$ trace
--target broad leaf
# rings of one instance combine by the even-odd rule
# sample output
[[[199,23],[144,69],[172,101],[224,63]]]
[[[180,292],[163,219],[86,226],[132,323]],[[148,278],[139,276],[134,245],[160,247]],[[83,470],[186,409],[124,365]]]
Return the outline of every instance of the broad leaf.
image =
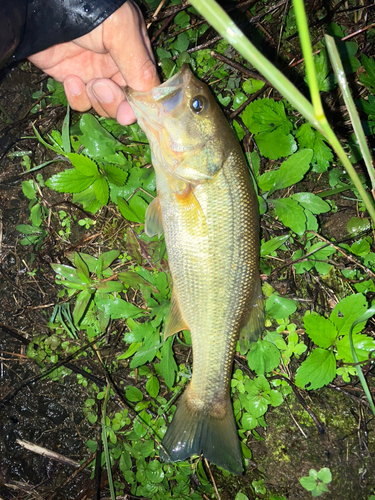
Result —
[[[325,349],[318,348],[313,350],[309,357],[303,362],[297,371],[295,381],[296,385],[302,388],[309,390],[321,388],[331,382],[334,378],[336,374],[336,361],[333,352]]]

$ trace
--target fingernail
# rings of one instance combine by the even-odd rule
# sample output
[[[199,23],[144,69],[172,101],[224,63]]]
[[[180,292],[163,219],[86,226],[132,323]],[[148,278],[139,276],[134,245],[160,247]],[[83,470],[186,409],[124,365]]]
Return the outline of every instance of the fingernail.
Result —
[[[73,96],[77,96],[81,93],[81,89],[80,87],[74,79],[73,79],[66,81],[66,85],[68,89],[68,90]]]
[[[92,87],[93,92],[98,100],[99,101],[101,101],[105,103],[109,103],[113,101],[114,100],[114,96],[112,91],[108,85],[107,84],[99,83],[94,83]]]

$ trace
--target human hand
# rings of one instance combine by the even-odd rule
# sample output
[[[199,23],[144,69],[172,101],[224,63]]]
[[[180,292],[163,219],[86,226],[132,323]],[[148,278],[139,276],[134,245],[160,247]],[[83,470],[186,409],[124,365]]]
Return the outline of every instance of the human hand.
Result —
[[[58,81],[63,82],[65,91],[69,104],[73,109],[83,112],[93,107],[99,115],[116,118],[119,123],[123,125],[134,123],[136,119],[133,111],[126,99],[122,87],[129,85],[133,89],[146,91],[160,84],[146,28],[140,9],[130,0],[129,0],[100,25],[89,33],[73,41],[56,45],[33,55],[27,59]]]

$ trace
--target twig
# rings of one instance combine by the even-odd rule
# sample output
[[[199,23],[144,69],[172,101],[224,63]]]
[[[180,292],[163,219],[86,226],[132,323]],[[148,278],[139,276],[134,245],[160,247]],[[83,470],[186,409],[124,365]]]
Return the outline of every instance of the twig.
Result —
[[[251,77],[251,78],[267,82],[266,78],[259,74],[234,61],[231,59],[216,52],[216,51],[212,50],[210,53],[211,56],[216,59],[226,64]]]
[[[79,461],[77,462],[60,454],[47,449],[30,442],[18,439],[15,439],[17,443],[24,448],[37,454],[41,455],[50,459],[58,461],[74,467],[80,467]]]
[[[157,20],[157,16],[160,11],[162,8],[166,0],[161,0],[160,4],[159,4],[154,13],[150,21],[147,25],[147,29],[149,29],[153,22]]]
[[[216,483],[213,476],[208,460],[205,457],[204,460],[207,468],[209,472],[210,477],[214,487],[216,495],[218,500],[221,500],[221,498],[217,488]]]
[[[85,469],[92,463],[95,458],[95,454],[93,454],[78,468],[66,479],[64,483],[57,487],[57,488],[53,494],[47,499],[49,500],[53,500],[62,488],[63,488],[70,482],[80,473]]]

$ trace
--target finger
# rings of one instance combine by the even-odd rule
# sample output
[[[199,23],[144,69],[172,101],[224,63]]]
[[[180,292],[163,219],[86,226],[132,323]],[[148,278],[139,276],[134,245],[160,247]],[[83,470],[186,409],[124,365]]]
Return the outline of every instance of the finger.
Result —
[[[130,105],[127,101],[123,101],[119,106],[117,112],[116,119],[120,125],[126,126],[132,124],[136,122],[136,117],[133,110]]]
[[[69,103],[72,109],[82,112],[89,110],[91,108],[91,104],[86,91],[86,87],[83,81],[79,77],[75,76],[68,76],[63,83],[66,96]]]
[[[117,65],[127,84],[134,89],[147,91],[160,84],[158,77],[149,39],[147,34],[147,30],[139,8],[130,0],[129,0],[103,23],[103,43],[111,56]]]
[[[86,87],[86,91],[91,103],[94,108],[100,115],[115,118],[117,114],[117,110],[119,106],[124,99],[124,92],[116,83],[109,79],[96,79],[89,82]]]

